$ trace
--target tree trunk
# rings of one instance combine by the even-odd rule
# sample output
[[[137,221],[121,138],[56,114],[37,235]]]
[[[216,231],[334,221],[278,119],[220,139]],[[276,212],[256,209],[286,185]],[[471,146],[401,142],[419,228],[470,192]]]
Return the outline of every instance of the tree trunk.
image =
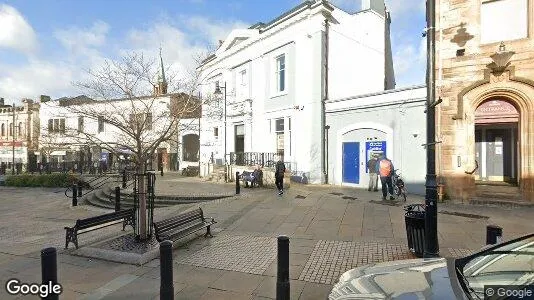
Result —
[[[146,240],[147,236],[147,230],[146,223],[147,215],[146,186],[144,174],[146,173],[145,164],[141,162],[137,169],[139,174],[138,179],[138,193],[139,201],[138,210],[139,210],[137,215],[139,216],[137,223],[139,230],[140,240]]]

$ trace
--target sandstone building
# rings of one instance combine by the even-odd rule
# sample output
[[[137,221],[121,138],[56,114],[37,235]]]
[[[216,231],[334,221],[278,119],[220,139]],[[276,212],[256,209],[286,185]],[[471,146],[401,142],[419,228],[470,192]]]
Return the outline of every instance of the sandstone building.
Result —
[[[468,199],[491,196],[502,199],[534,201],[534,21],[534,0],[438,0],[436,4],[436,95],[444,101],[437,108],[437,133],[436,140],[441,142],[437,147],[438,172],[448,194],[454,198]]]

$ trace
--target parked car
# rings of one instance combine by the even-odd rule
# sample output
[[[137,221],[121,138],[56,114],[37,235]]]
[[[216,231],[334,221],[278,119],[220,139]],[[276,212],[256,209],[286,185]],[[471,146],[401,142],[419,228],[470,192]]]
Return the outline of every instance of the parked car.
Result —
[[[484,290],[484,285],[521,286],[534,285],[534,233],[507,242],[484,248],[479,252],[460,259],[446,258],[416,259],[385,262],[356,268],[345,272],[334,286],[329,296],[330,300],[353,299],[485,299],[484,293],[488,291],[488,297],[492,291]]]

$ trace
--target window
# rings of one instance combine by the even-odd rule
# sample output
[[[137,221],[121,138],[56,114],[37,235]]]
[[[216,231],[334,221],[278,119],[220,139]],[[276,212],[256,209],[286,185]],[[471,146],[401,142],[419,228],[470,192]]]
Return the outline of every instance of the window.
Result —
[[[281,55],[276,58],[276,90],[277,92],[281,92],[285,91],[285,62],[285,54]]]
[[[291,118],[288,118],[288,123],[289,139],[289,155],[290,157],[292,152],[291,145],[291,136],[292,138],[291,131]]]
[[[528,36],[528,0],[496,0],[492,1],[484,0],[481,5],[481,16],[480,20],[481,36],[481,44],[512,40],[524,38]]]
[[[98,133],[104,132],[104,119],[102,117],[98,117]]]
[[[81,116],[79,117],[78,118],[78,133],[82,133],[84,129],[84,118],[85,117]]]
[[[219,133],[219,128],[217,127],[212,128],[214,129],[214,135],[215,139],[218,139]]]
[[[5,136],[5,124],[2,124],[1,127],[1,136]]]
[[[48,129],[49,133],[60,133],[64,134],[65,132],[65,119],[63,118],[58,118],[54,119],[49,119],[48,122]]]
[[[9,130],[9,135],[12,136],[13,136],[13,123],[10,123],[12,124],[8,124],[10,125]]]
[[[18,125],[17,132],[18,130],[19,137],[23,137],[24,136],[23,133],[23,129],[22,122],[19,122]]]
[[[145,126],[147,130],[152,130],[152,113],[147,113],[146,116],[145,125],[147,126]]]
[[[275,119],[275,123],[276,141],[276,147],[277,153],[281,155],[282,157],[284,154],[284,120],[285,119],[281,118],[279,119]]]

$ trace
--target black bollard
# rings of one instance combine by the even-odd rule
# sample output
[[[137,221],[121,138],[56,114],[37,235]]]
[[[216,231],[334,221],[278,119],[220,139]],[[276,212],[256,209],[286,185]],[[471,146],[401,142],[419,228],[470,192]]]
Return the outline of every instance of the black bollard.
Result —
[[[124,189],[126,188],[127,178],[126,174],[126,170],[123,170],[122,179],[122,188]]]
[[[164,171],[162,167],[160,171],[161,171],[161,176],[164,176]]]
[[[41,262],[42,284],[49,286],[54,286],[58,284],[57,267],[57,253],[56,248],[52,247],[41,249]],[[59,291],[54,288],[52,288],[48,297],[41,299],[55,300],[59,299],[60,289]]]
[[[77,195],[78,197],[77,190],[77,186],[75,183],[72,188],[73,191],[72,196],[72,206],[77,206]]]
[[[120,187],[115,187],[115,211],[120,211]]]
[[[240,187],[239,176],[239,172],[236,172],[236,180],[235,178],[236,184],[236,195],[240,194]]]
[[[290,300],[290,292],[289,269],[289,238],[286,236],[278,236],[278,259],[277,274],[276,297],[277,300]]]
[[[487,226],[486,239],[486,245],[493,245],[502,242],[502,228],[496,225],[489,225]]]
[[[173,272],[172,253],[172,242],[167,240],[160,243],[160,276],[161,280],[160,287],[160,300],[174,300]]]
[[[83,195],[83,192],[81,184],[79,187],[78,185],[78,197],[80,197],[80,199]]]

